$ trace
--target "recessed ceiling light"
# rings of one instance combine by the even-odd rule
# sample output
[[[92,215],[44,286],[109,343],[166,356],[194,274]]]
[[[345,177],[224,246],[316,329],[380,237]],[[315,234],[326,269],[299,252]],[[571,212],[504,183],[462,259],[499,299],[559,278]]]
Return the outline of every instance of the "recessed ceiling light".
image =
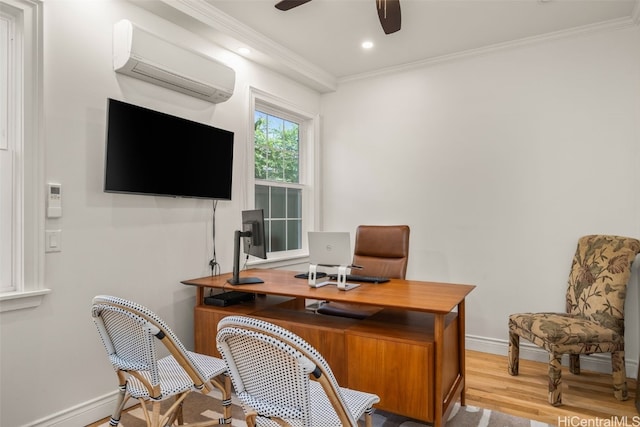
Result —
[[[373,48],[374,45],[373,42],[369,41],[364,41],[361,45],[363,49],[369,49]]]
[[[249,49],[245,47],[242,47],[238,49],[238,52],[241,54],[246,55],[251,53],[250,49]]]

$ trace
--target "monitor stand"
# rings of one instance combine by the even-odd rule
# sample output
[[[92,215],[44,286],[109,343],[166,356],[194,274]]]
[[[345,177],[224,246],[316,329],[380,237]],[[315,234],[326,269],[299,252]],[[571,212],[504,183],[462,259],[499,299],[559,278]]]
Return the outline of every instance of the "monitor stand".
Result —
[[[239,277],[240,253],[240,246],[242,237],[250,237],[252,232],[243,232],[239,230],[235,230],[234,255],[234,261],[232,277],[226,281],[233,285],[237,285],[254,284],[265,283],[262,279],[255,277]]]
[[[264,283],[265,282],[261,279],[256,277],[244,277],[240,278],[231,278],[227,280],[228,283],[234,285],[256,284]]]

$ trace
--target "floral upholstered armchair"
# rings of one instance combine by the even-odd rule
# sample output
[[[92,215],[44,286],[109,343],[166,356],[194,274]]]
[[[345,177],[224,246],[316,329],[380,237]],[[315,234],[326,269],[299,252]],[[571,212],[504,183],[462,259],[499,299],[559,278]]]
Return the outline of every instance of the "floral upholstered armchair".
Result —
[[[624,303],[633,260],[640,251],[640,241],[632,238],[602,235],[591,235],[580,238],[570,272],[566,297],[566,313],[529,313],[513,314],[509,316],[509,340],[508,367],[510,375],[517,375],[519,368],[519,338],[523,338],[549,351],[549,403],[555,406],[562,405],[561,378],[561,356],[569,353],[570,373],[580,374],[580,354],[611,353],[614,395],[619,400],[627,400],[627,390],[624,353]]]

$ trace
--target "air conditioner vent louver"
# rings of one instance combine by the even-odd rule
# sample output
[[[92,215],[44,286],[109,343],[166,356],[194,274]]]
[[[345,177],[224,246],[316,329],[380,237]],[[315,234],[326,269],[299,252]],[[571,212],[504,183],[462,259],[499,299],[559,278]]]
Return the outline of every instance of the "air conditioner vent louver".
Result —
[[[138,27],[127,20],[122,20],[114,25],[114,70],[119,73],[125,74],[151,83],[215,103],[223,102],[229,99],[233,93],[235,81],[235,71],[211,58],[164,40],[145,30]]]
[[[134,73],[140,74],[143,77],[156,81],[159,85],[172,87],[176,85],[188,93],[194,94],[196,96],[209,96],[211,91],[210,87],[174,73],[169,72],[160,68],[155,67],[151,65],[138,62],[131,70]]]

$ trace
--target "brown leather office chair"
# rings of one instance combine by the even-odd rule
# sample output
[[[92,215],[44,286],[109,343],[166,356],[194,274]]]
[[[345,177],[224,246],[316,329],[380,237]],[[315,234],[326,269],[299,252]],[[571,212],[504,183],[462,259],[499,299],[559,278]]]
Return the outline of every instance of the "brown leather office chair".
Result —
[[[391,225],[387,226],[371,225],[360,225],[356,231],[353,265],[362,266],[362,269],[351,270],[353,274],[364,276],[386,277],[388,278],[405,279],[408,261],[410,228],[406,225]],[[331,302],[325,303],[318,309],[316,313],[361,319],[368,317],[381,309],[374,307],[365,307],[344,303]]]
[[[356,233],[353,264],[364,267],[353,274],[368,276],[375,276],[401,279],[405,279],[408,261],[410,228],[406,225],[377,226],[373,225],[362,225],[357,228]]]

